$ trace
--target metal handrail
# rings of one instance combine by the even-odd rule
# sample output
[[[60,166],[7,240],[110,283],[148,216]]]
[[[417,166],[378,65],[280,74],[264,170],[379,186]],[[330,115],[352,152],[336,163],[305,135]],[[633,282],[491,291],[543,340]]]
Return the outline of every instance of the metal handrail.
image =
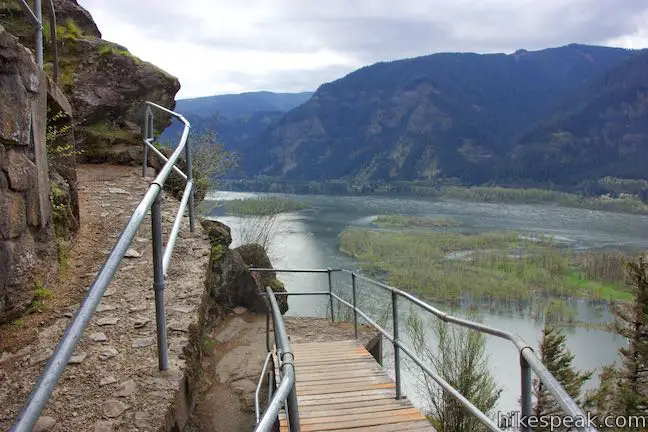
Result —
[[[262,417],[255,428],[255,432],[267,432],[271,430],[277,419],[282,406],[285,404],[290,432],[300,432],[299,414],[296,391],[296,380],[294,364],[294,355],[291,348],[279,306],[276,300],[275,294],[270,287],[266,287],[266,293],[270,303],[269,307],[272,317],[278,360],[280,364],[279,371],[281,374],[281,381]]]
[[[255,406],[256,424],[259,424],[260,420],[260,392],[263,381],[263,379],[266,374],[267,368],[269,364],[272,357],[273,352],[271,351],[267,353],[257,386],[255,392]]]
[[[188,140],[190,125],[183,116],[151,102],[146,102],[147,121],[152,108],[159,109],[181,120],[184,124],[184,129],[177,147],[151,184],[135,210],[96,277],[46,365],[44,370],[34,386],[26,403],[13,424],[11,431],[20,432],[27,432],[31,430],[50,397],[92,316],[100,302],[107,288],[123,259],[146,215],[151,209],[155,300],[159,369],[165,371],[168,367],[168,357],[164,297],[165,281],[163,265],[163,253],[172,250],[176,240],[169,238],[165,251],[162,240],[161,199],[163,186],[183,151],[188,159],[187,166],[191,168],[191,155]],[[191,196],[183,202],[189,201],[190,230],[194,231],[194,211]],[[149,135],[153,129],[145,129],[144,140],[153,138]],[[192,185],[192,175],[190,169],[187,174],[187,183]],[[184,210],[175,217],[181,219]],[[192,186],[189,196],[194,192]]]
[[[43,30],[42,7],[42,0],[34,0],[34,9],[32,9],[25,0],[17,0],[19,4],[27,16],[28,20],[35,26],[34,35],[34,39],[37,64],[42,68],[44,63],[43,58]],[[48,4],[49,12],[50,34],[52,47],[53,69],[53,74],[54,82],[58,83],[59,70],[58,61],[57,30],[56,15],[53,0],[47,0]]]
[[[331,300],[336,300],[354,311],[354,325],[355,337],[358,338],[358,315],[379,331],[394,347],[394,363],[397,399],[402,397],[400,369],[400,351],[404,353],[418,365],[421,369],[482,422],[489,430],[500,431],[499,427],[484,413],[477,408],[459,392],[426,365],[399,338],[398,315],[398,298],[402,297],[444,321],[504,339],[513,343],[518,351],[521,370],[521,417],[528,418],[532,413],[532,380],[531,371],[533,371],[566,414],[576,418],[587,419],[586,415],[535,354],[532,347],[517,334],[454,316],[430,305],[408,293],[350,270],[344,269],[311,269],[303,270],[250,268],[250,271],[260,272],[293,273],[328,273],[329,292],[279,292],[274,294],[283,296],[296,295],[328,295]],[[393,334],[383,328],[358,307],[356,299],[357,279],[360,279],[391,293]],[[352,293],[352,304],[333,293],[331,274],[337,272],[351,275]],[[583,431],[592,432],[598,431],[590,426],[584,426],[576,429]],[[522,431],[530,431],[528,427],[523,427]],[[578,424],[588,425],[587,420]]]

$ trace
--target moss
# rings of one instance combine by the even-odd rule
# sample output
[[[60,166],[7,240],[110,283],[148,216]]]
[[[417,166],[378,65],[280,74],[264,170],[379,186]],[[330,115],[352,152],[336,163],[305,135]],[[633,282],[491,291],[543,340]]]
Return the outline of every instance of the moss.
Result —
[[[37,301],[41,301],[51,299],[53,295],[51,291],[47,288],[42,285],[42,282],[37,280],[34,284],[34,299]]]
[[[24,327],[25,323],[25,320],[22,318],[21,318],[14,320],[12,323],[13,326],[20,328]]]
[[[223,246],[220,244],[216,244],[211,248],[210,259],[211,263],[217,262],[222,258],[224,250],[223,251]]]
[[[99,47],[98,52],[101,56],[119,56],[126,57],[131,59],[137,63],[141,63],[141,59],[138,58],[128,51],[128,49],[120,45],[115,44],[107,42],[103,42]]]

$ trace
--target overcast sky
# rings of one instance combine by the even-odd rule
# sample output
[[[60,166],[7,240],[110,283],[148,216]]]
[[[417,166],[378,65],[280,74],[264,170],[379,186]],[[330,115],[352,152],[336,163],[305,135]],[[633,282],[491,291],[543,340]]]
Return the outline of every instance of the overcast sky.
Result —
[[[574,42],[637,48],[648,47],[648,0],[293,0],[79,0],[80,4],[91,12],[105,39],[124,45],[134,54],[161,67],[179,78],[182,85],[178,98],[258,90],[287,91],[315,90],[321,83],[336,79],[362,66],[372,63],[445,51],[512,52],[519,48],[538,49],[563,45]]]

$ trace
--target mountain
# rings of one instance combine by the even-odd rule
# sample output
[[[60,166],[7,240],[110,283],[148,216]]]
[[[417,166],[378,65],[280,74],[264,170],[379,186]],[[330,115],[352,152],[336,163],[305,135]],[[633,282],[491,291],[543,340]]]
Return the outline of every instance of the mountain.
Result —
[[[238,94],[231,94],[219,95],[188,99],[181,99],[177,101],[176,108],[178,111],[190,116],[209,118],[217,114],[220,116],[232,119],[237,117],[246,116],[260,112],[285,112],[300,105],[305,102],[312,96],[313,92],[288,93],[275,93],[267,91],[262,91],[258,92],[250,92]]]
[[[531,130],[518,140],[507,158],[508,166],[512,167],[510,177],[538,182],[546,182],[574,184],[607,176],[626,178],[647,178],[648,152],[648,50],[642,50],[606,73],[599,79],[582,89],[579,95],[556,111],[551,118]]]
[[[208,130],[215,131],[219,140],[226,145],[228,149],[239,153],[248,151],[247,144],[257,137],[267,128],[282,117],[284,113],[304,103],[312,96],[313,92],[287,93],[276,93],[265,91],[236,94],[230,94],[178,100],[176,104],[176,111],[184,115],[192,125],[192,131],[199,134]],[[160,138],[160,142],[174,143],[178,140],[182,131],[182,126],[176,121],[164,131]]]
[[[633,55],[633,50],[572,44],[567,46],[536,51],[520,50],[512,54],[443,53],[367,66],[333,82],[322,85],[308,101],[288,112],[245,147],[242,163],[247,176],[264,175],[293,180],[350,179],[356,181],[431,179],[452,177],[471,184],[493,181],[510,174],[506,161],[518,160],[520,153],[512,153],[519,138],[550,115],[554,109],[602,75]]]

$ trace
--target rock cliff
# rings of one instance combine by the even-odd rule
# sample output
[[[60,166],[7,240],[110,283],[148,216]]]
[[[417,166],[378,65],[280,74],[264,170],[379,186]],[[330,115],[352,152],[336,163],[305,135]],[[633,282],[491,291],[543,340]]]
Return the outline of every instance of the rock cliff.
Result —
[[[127,48],[101,39],[101,34],[90,14],[74,0],[54,0],[54,6],[56,11],[60,73],[59,84],[74,109],[75,136],[81,160],[96,162],[112,161],[122,163],[141,163],[141,130],[144,102],[150,100],[170,108],[175,106],[174,98],[180,87],[179,80],[153,65],[143,61],[130,53]],[[20,8],[12,2],[1,2],[0,7],[0,20],[9,32],[19,37],[21,43],[33,49],[32,30]],[[53,70],[49,32],[45,30],[45,70],[49,72]],[[168,116],[157,116],[155,127],[160,130],[170,123]],[[49,12],[44,9],[45,23]]]

